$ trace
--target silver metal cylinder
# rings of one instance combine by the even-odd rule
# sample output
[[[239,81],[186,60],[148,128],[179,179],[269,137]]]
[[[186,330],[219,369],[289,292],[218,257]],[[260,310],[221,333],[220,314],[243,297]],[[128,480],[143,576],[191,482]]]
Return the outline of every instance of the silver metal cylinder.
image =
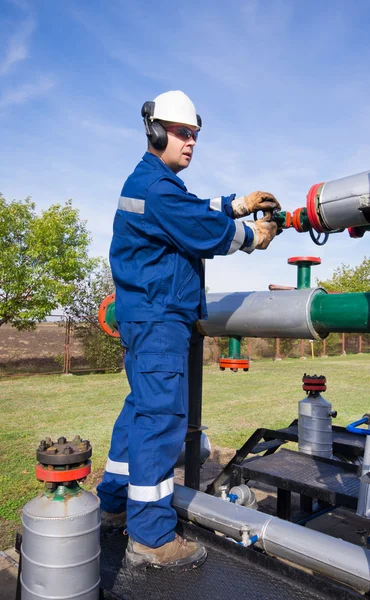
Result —
[[[82,490],[76,495],[58,499],[57,493],[52,497],[43,494],[36,497],[25,505],[22,516],[23,529],[22,546],[22,569],[21,578],[22,600],[98,600],[100,579],[100,501],[94,494]]]
[[[255,510],[259,507],[254,493],[246,484],[240,484],[239,486],[235,486],[230,489],[229,495],[233,494],[237,496],[235,503],[240,504],[247,507]]]
[[[365,209],[370,210],[370,171],[366,171],[361,173],[336,180],[325,183],[321,191],[318,206],[320,214],[328,229],[333,230],[357,226],[370,225],[361,209]]]
[[[269,554],[286,559],[294,563],[316,571],[361,591],[366,592],[370,590],[370,551],[364,548],[330,536],[260,512],[243,506],[223,501],[216,497],[176,484],[175,489],[173,504],[179,515],[193,522],[212,530],[220,532],[237,540],[242,540],[243,532],[249,530],[251,535],[259,535],[258,545]]]
[[[239,292],[227,294],[223,293],[213,293],[207,295],[208,320],[200,321],[201,328],[207,336],[213,337],[222,336],[233,336],[277,338],[314,339],[321,339],[320,334],[316,333],[311,321],[310,310],[313,297],[318,293],[326,292],[320,288],[313,289],[249,292]]]
[[[311,393],[305,398],[298,403],[298,451],[308,454],[328,458],[332,458],[332,405],[328,402],[318,393]]]

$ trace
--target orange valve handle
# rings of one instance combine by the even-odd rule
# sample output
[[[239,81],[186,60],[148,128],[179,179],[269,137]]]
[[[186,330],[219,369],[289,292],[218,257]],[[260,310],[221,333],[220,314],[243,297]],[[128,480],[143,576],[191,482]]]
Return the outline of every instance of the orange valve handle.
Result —
[[[98,316],[99,323],[104,332],[113,337],[120,337],[117,327],[115,317],[115,294],[111,294],[104,299],[99,307]]]

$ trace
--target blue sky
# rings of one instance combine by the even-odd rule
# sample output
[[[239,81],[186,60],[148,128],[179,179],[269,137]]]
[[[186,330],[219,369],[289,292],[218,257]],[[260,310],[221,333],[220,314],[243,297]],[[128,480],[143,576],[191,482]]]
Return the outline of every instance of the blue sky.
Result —
[[[118,0],[2,0],[0,8],[0,190],[7,200],[32,196],[39,210],[70,198],[86,220],[93,239],[91,254],[108,257],[113,218],[122,185],[145,151],[146,144],[140,112],[142,103],[169,89],[181,89],[191,97],[204,122],[191,166],[180,174],[190,191],[204,198],[233,193],[240,195],[259,189],[274,193],[286,211],[305,205],[305,197],[311,185],[370,169],[370,75],[369,0],[325,0],[265,0],[190,0],[185,3]],[[295,284],[297,274],[286,263],[288,256],[307,255],[320,256],[324,264],[313,271],[316,277],[327,278],[339,264],[359,264],[366,254],[366,238],[351,241],[347,233],[333,235],[324,249],[313,245],[308,235],[289,230],[278,237],[266,252],[242,253],[207,261],[207,282],[211,292],[265,289],[269,283]]]

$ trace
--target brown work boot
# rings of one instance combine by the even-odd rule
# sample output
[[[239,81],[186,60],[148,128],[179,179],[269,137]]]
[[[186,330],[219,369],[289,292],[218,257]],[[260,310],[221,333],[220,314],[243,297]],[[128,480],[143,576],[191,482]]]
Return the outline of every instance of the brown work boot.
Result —
[[[130,537],[126,551],[126,564],[128,568],[136,568],[143,569],[149,566],[164,569],[171,571],[187,571],[199,566],[207,559],[207,552],[204,546],[200,543],[196,541],[189,541],[177,534],[175,539],[157,548],[151,548],[135,541]]]
[[[104,527],[115,527],[117,528],[126,526],[127,518],[127,513],[126,511],[119,513],[112,513],[101,510],[100,509],[101,525]]]

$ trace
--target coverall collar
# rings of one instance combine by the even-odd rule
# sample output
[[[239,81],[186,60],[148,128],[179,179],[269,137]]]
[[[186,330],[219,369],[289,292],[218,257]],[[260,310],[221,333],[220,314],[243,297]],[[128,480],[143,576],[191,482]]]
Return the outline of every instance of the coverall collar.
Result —
[[[181,183],[182,187],[184,184],[183,180],[176,175],[159,157],[147,151],[142,158],[145,162],[147,162],[157,169],[162,169],[166,174],[170,175]]]

